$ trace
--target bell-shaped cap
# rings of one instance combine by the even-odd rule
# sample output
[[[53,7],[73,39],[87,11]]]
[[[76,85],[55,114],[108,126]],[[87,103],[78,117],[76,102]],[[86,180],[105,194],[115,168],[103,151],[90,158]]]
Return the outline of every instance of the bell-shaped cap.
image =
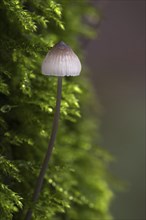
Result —
[[[62,76],[76,76],[80,74],[81,68],[81,64],[79,59],[77,56],[70,47],[63,42],[62,41],[58,43],[48,52],[42,64],[42,73],[46,75]]]

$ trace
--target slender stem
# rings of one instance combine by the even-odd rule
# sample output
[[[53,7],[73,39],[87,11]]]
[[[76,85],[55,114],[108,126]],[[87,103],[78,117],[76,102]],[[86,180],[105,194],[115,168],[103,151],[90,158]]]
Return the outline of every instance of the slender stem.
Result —
[[[52,130],[49,142],[48,147],[43,163],[37,180],[36,185],[33,196],[32,201],[35,203],[38,199],[42,186],[44,177],[46,172],[51,155],[53,148],[53,147],[56,137],[58,126],[60,111],[61,96],[62,86],[62,77],[58,77],[57,95],[56,104],[56,109],[55,111],[53,123]],[[32,209],[29,209],[26,215],[25,220],[30,220],[32,216]]]

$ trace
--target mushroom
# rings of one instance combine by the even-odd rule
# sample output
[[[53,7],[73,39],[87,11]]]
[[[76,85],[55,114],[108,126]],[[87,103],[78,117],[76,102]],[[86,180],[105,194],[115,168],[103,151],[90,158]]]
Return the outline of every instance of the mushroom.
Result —
[[[49,51],[44,60],[42,64],[42,73],[45,75],[51,75],[60,77],[67,76],[77,76],[80,74],[81,68],[81,64],[77,56],[69,46],[67,45],[62,41],[61,41],[54,46],[51,51]]]
[[[39,196],[43,182],[43,181],[48,165],[51,155],[56,137],[58,126],[60,111],[61,96],[62,86],[62,77],[67,76],[77,76],[80,74],[81,68],[81,64],[79,59],[77,56],[69,46],[62,41],[58,43],[48,52],[42,64],[42,73],[45,75],[57,76],[58,78],[57,92],[56,103],[56,109],[55,111],[52,129],[47,151],[37,180],[36,185],[33,196],[33,202],[36,202]],[[32,216],[32,211],[33,210],[29,209],[26,215],[26,216],[25,220],[30,220]]]

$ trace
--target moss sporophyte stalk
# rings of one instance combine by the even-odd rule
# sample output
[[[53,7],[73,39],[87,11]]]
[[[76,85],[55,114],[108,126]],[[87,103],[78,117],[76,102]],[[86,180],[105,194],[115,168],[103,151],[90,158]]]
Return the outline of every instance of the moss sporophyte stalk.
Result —
[[[51,155],[56,137],[58,126],[60,111],[61,98],[62,86],[62,77],[67,76],[77,76],[80,74],[81,68],[81,64],[79,59],[77,56],[69,46],[62,41],[58,43],[48,52],[42,64],[42,72],[44,75],[57,76],[58,78],[57,92],[56,101],[56,106],[52,128],[51,134],[49,142],[47,151],[37,180],[33,195],[32,202],[35,203],[38,199],[42,187],[43,181],[48,165]],[[32,209],[28,209],[25,220],[30,220],[32,216]]]

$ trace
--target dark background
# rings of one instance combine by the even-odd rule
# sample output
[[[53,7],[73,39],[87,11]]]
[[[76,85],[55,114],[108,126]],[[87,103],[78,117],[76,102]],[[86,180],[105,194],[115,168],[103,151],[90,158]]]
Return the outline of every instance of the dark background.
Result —
[[[86,61],[91,70],[90,80],[93,84],[98,97],[103,108],[103,113],[101,129],[102,138],[101,140],[101,144],[116,157],[116,162],[113,163],[111,167],[112,172],[118,177],[128,183],[128,188],[123,193],[116,193],[116,197],[113,202],[111,209],[116,220],[145,220],[145,24],[145,1],[141,0],[113,0],[111,1],[99,1],[95,3],[101,8],[104,18],[100,25],[100,36],[95,40],[89,43],[87,48]]]

